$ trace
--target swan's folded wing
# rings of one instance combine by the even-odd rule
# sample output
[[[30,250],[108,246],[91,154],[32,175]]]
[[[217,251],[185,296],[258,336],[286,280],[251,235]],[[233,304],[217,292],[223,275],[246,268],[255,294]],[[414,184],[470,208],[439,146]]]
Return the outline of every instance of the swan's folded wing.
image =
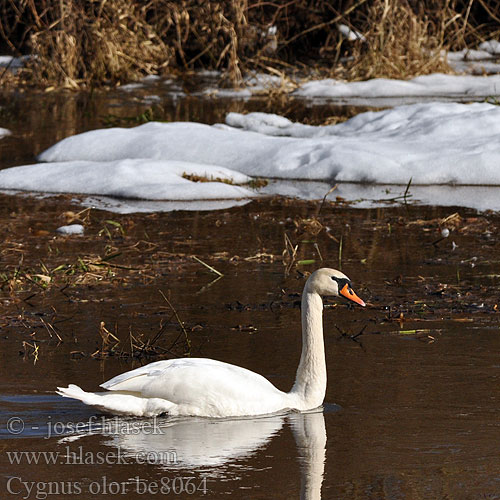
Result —
[[[176,404],[192,405],[207,408],[229,406],[227,412],[239,410],[231,407],[241,404],[262,404],[263,399],[274,404],[275,398],[283,398],[283,393],[275,387],[265,378],[244,368],[214,360],[202,358],[183,358],[156,362],[120,375],[103,384],[103,388],[113,391],[123,391],[149,398],[161,398]]]
[[[133,370],[120,374],[100,385],[103,388],[112,391],[120,391],[141,392],[146,383],[152,379],[149,377],[157,377],[162,375],[168,367],[177,362],[182,360],[175,360],[163,360],[151,363]]]

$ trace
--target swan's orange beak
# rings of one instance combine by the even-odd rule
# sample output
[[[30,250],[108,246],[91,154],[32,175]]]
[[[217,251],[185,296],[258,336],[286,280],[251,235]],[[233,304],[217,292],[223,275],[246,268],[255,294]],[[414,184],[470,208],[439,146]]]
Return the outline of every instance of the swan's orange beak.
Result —
[[[364,301],[356,295],[352,289],[350,288],[348,284],[346,284],[340,291],[339,293],[346,298],[357,303],[362,306],[366,305]]]

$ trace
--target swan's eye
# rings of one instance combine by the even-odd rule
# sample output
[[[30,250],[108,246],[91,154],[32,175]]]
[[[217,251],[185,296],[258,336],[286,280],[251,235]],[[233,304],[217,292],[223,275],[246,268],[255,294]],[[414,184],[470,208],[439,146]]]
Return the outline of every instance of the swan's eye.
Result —
[[[351,284],[350,280],[349,280],[345,278],[338,278],[334,276],[331,276],[331,279],[336,282],[337,282],[338,286],[338,290],[342,290],[347,284],[349,291],[352,291]]]

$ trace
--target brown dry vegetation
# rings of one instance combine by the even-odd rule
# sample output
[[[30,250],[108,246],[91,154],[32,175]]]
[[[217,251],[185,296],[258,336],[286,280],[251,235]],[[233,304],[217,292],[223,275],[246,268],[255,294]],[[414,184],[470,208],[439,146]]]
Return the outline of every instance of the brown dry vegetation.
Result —
[[[310,74],[313,67],[322,74],[353,79],[376,77],[407,77],[437,71],[450,71],[439,54],[442,48],[474,47],[480,41],[497,35],[500,10],[498,2],[491,0],[447,0],[443,1],[381,0],[376,2],[365,0],[279,0],[272,2],[257,0],[226,0],[221,2],[197,0],[168,1],[104,0],[71,1],[67,0],[0,0],[0,36],[13,53],[31,53],[37,56],[23,75],[24,81],[46,86],[80,87],[122,83],[146,75],[203,68],[221,70],[228,83],[238,84],[246,71],[253,70],[283,73],[298,71],[304,76]],[[345,41],[337,27],[340,22],[365,35],[366,41]]]
[[[402,78],[435,72],[449,72],[450,68],[440,52],[446,47],[444,28],[448,19],[454,16],[453,10],[446,8],[435,13],[432,19],[425,14],[415,12],[404,2],[387,1],[373,2],[368,12],[367,19],[368,28],[364,35],[369,43],[356,43],[353,47],[351,59],[341,73],[346,73],[347,77],[351,79],[384,77],[395,78]]]

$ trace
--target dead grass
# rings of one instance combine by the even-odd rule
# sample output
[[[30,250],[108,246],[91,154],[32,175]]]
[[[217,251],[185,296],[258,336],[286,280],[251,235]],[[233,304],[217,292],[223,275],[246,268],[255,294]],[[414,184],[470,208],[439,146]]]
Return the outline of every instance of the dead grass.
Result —
[[[234,183],[233,179],[228,179],[216,177],[211,176],[211,177],[202,176],[194,174],[190,174],[183,172],[182,177],[192,182],[203,182],[201,183],[210,182],[218,182],[227,184],[232,185],[244,186],[248,186],[254,189],[265,187],[269,182],[265,179],[258,178],[252,179],[246,183],[240,184]]]
[[[453,72],[443,57],[442,51],[448,48],[445,38],[445,29],[447,21],[456,15],[447,2],[443,9],[435,12],[432,18],[423,12],[418,13],[413,10],[407,1],[401,0],[384,0],[377,2],[373,2],[369,9],[365,25],[367,29],[363,33],[367,40],[354,43],[351,57],[346,66],[345,76],[350,80],[362,80],[381,77],[401,79],[438,72],[443,73]]]
[[[58,3],[58,8],[53,4],[55,21],[49,25],[35,31],[29,39],[36,57],[30,68],[33,73],[33,79],[48,84],[75,88],[86,82],[106,82],[114,84],[135,79],[142,75],[160,72],[174,55],[146,21],[144,10],[134,3],[126,0],[91,2],[92,8],[87,8],[80,2],[63,0]]]
[[[218,182],[233,185],[234,183],[232,179],[225,179],[211,176],[211,177],[202,176],[194,174],[189,174],[184,172],[182,175],[183,178],[192,182],[199,182],[203,183],[212,182]]]
[[[438,52],[444,48],[475,47],[481,40],[499,35],[500,5],[492,0],[455,0],[414,2],[409,0],[354,1],[294,0],[283,2],[262,2],[258,0],[230,0],[223,2],[192,0],[175,1],[151,0],[144,2],[127,0],[79,2],[67,0],[44,0],[36,1],[0,0],[0,35],[13,53],[31,53],[36,56],[22,76],[27,83],[45,86],[76,88],[120,84],[146,75],[188,71],[201,68],[221,71],[223,80],[230,85],[240,85],[244,74],[252,70],[280,75],[319,76],[323,74],[359,79],[379,76],[406,77],[437,71],[450,71]],[[366,36],[366,42],[345,40],[338,28],[339,23],[345,24]]]

